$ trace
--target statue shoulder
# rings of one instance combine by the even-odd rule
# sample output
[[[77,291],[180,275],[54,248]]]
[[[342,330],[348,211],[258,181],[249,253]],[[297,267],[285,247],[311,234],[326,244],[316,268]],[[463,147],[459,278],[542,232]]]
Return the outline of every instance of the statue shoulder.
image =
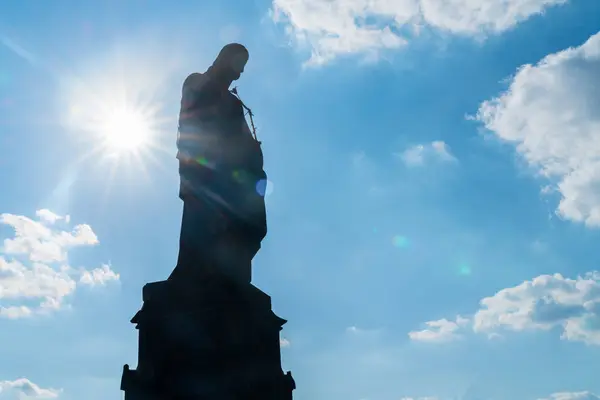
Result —
[[[191,90],[197,91],[200,90],[204,87],[208,80],[208,79],[204,74],[200,73],[192,73],[185,79],[183,84],[182,91]]]

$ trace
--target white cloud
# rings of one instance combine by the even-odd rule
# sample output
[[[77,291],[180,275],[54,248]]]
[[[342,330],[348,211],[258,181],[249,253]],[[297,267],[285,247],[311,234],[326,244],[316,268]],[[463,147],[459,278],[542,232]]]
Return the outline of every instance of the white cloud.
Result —
[[[556,393],[545,399],[539,399],[542,400],[600,400],[600,397],[590,392],[586,391],[580,392],[566,392]]]
[[[0,317],[10,318],[14,319],[52,312],[68,305],[65,300],[74,293],[79,284],[104,284],[111,280],[118,280],[119,276],[107,265],[91,270],[80,268],[76,270],[66,263],[68,249],[77,246],[88,246],[98,244],[98,239],[89,225],[77,225],[70,231],[65,231],[55,228],[55,224],[59,219],[66,223],[69,219],[65,217],[60,217],[48,210],[40,210],[36,214],[40,220],[35,221],[25,216],[6,214],[0,215],[0,222],[14,228],[15,236],[4,240],[4,246],[0,255]]]
[[[583,45],[549,55],[537,64],[522,66],[511,80],[509,89],[498,97],[481,104],[476,118],[500,139],[512,144],[528,164],[551,182],[552,186],[544,188],[545,193],[555,191],[562,196],[555,213],[564,218],[596,227],[600,226],[600,137],[600,111],[598,107],[600,97],[600,32],[587,40]]]
[[[458,315],[454,322],[446,319],[442,319],[434,321],[429,321],[424,324],[428,326],[428,328],[420,331],[413,331],[408,334],[411,340],[427,342],[437,342],[437,343],[455,340],[461,337],[461,336],[458,332],[464,327],[469,324],[469,320]]]
[[[105,264],[100,267],[101,268],[96,268],[90,271],[86,270],[82,271],[82,274],[80,278],[80,282],[91,286],[100,285],[104,285],[110,281],[117,281],[120,279],[120,275],[116,273],[111,269],[109,265]]]
[[[312,65],[323,64],[340,55],[349,54],[363,54],[372,59],[382,50],[399,48],[406,44],[411,37],[418,35],[424,25],[456,34],[478,36],[503,32],[534,15],[542,12],[550,6],[566,3],[568,0],[490,0],[483,2],[479,0],[344,0],[273,0],[271,14],[274,21],[285,25],[286,31],[294,40],[310,49],[312,54],[308,63]]]
[[[52,399],[57,398],[61,392],[60,390],[49,388],[42,388],[24,377],[13,381],[0,381],[0,400],[23,400],[46,399]]]
[[[41,221],[35,221],[25,216],[9,214],[0,214],[0,223],[11,226],[15,232],[14,238],[5,239],[2,252],[7,255],[25,255],[31,262],[61,262],[67,260],[67,249],[78,246],[86,246],[98,244],[98,239],[89,225],[83,224],[75,226],[71,232],[55,230],[48,226],[56,222],[57,215],[47,210],[42,210],[37,213]]]
[[[289,340],[285,338],[281,338],[280,341],[280,347],[285,348],[290,347],[291,344]]]
[[[408,166],[413,167],[422,166],[429,162],[437,161],[446,162],[456,162],[457,160],[452,154],[447,144],[442,141],[434,141],[430,143],[414,145],[402,152],[395,154]]]
[[[32,300],[37,300],[39,311],[55,308],[62,303],[63,299],[75,291],[76,283],[70,276],[66,267],[55,269],[47,265],[36,263],[28,267],[17,261],[8,261],[0,256],[0,301],[0,316],[15,318],[32,315],[33,311],[30,307],[21,304],[5,306],[1,303],[8,301],[26,302]]]
[[[70,219],[70,215],[62,216],[58,215],[47,209],[43,209],[36,211],[36,216],[40,218],[42,220],[51,224],[52,224],[60,220],[65,220],[66,223],[69,223]]]
[[[501,328],[517,331],[537,329],[546,330],[557,327],[561,328],[563,339],[585,342],[589,344],[600,344],[600,274],[592,273],[575,279],[566,278],[559,274],[539,276],[530,281],[526,281],[515,287],[503,289],[493,296],[480,300],[481,307],[474,316],[474,331],[479,332],[490,332],[496,329]]]
[[[495,294],[480,301],[480,308],[473,314],[472,327],[474,332],[486,334],[490,338],[500,331],[550,330],[559,329],[561,339],[582,342],[591,345],[600,345],[600,273],[592,272],[574,279],[565,278],[560,274],[542,275],[513,287],[503,289]],[[426,323],[439,329],[417,332],[417,337],[434,340],[438,332],[444,338],[443,332],[452,337],[459,325],[445,320]],[[415,333],[411,331],[412,339]]]

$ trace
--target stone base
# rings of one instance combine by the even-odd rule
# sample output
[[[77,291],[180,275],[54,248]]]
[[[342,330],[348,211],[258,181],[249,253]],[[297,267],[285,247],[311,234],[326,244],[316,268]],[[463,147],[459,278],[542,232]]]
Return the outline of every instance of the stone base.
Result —
[[[212,275],[195,282],[174,279],[146,284],[143,289],[143,307],[131,320],[139,331],[138,367],[134,370],[125,365],[122,378],[121,390],[125,391],[125,400],[201,399],[206,400],[250,399],[270,400],[291,399],[295,383],[290,373],[284,374],[281,367],[279,333],[286,321],[273,313],[269,296],[251,284],[234,281],[220,275]]]

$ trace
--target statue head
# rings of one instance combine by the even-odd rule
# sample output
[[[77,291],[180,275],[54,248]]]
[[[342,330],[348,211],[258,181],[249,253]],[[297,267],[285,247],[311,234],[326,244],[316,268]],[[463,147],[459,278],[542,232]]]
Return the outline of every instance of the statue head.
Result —
[[[249,52],[243,45],[236,43],[230,43],[222,48],[209,70],[214,73],[225,82],[229,84],[235,80],[239,79],[249,59]]]

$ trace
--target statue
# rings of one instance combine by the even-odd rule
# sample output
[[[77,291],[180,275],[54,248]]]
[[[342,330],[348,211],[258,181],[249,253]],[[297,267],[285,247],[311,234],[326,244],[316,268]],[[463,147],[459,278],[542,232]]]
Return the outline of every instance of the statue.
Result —
[[[248,50],[242,44],[232,43],[223,47],[211,67],[204,73],[193,73],[186,78],[183,84],[177,143],[180,181],[180,197],[184,203],[177,265],[170,278],[218,272],[239,280],[251,282],[251,262],[267,232],[264,196],[266,184],[266,175],[263,169],[263,156],[260,144],[249,127],[245,117],[245,106],[236,94],[237,90],[229,91],[230,85],[240,77],[249,58]]]
[[[247,49],[239,44],[229,44],[223,48],[210,68],[204,73],[193,73],[186,78],[183,86],[177,143],[180,180],[180,197],[184,204],[177,265],[167,280],[148,283],[142,289],[142,307],[131,320],[138,331],[138,364],[134,370],[124,365],[121,386],[126,400],[171,399],[291,400],[296,384],[290,372],[284,373],[281,364],[280,332],[287,321],[273,313],[271,297],[251,283],[251,262],[267,232],[264,196],[266,187],[266,177],[260,143],[256,138],[251,112],[229,86],[240,77],[249,58]],[[244,110],[250,115],[251,130],[246,121]]]

